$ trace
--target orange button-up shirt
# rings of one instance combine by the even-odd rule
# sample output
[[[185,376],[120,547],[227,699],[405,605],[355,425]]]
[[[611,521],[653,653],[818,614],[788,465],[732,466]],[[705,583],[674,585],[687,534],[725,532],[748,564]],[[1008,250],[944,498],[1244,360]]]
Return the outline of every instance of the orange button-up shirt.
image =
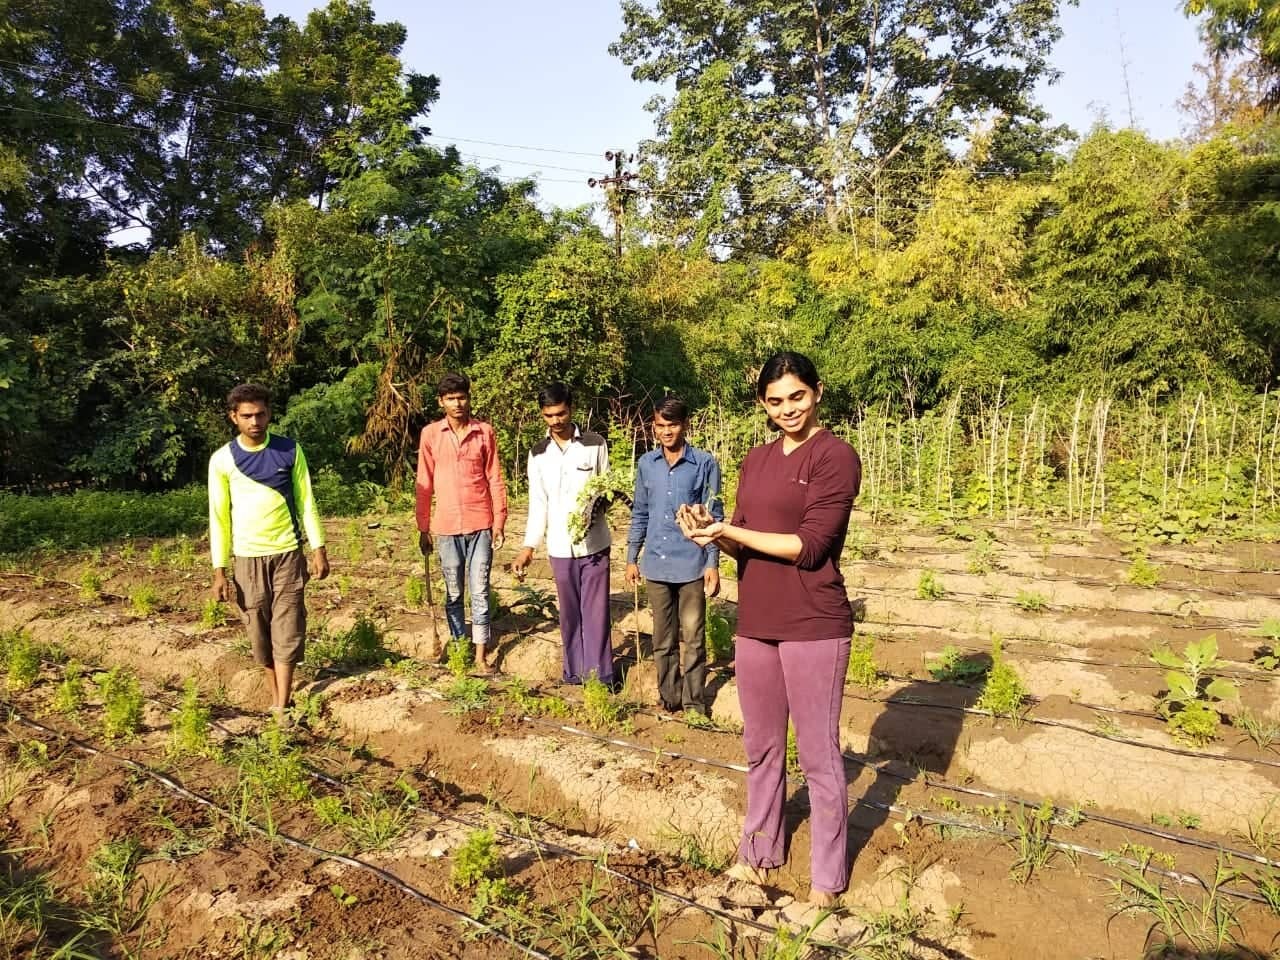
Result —
[[[441,536],[471,533],[485,529],[504,528],[508,512],[507,497],[498,456],[495,432],[490,424],[472,418],[460,438],[454,434],[445,417],[423,428],[420,438],[416,479],[416,518],[419,531]],[[434,515],[431,508],[433,494],[437,503]]]

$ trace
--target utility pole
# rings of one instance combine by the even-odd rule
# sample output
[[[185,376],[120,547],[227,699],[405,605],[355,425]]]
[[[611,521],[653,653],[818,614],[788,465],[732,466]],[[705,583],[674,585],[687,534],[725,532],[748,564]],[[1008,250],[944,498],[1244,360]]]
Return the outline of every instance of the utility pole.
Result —
[[[604,153],[605,160],[614,163],[614,173],[611,177],[591,178],[587,181],[589,186],[593,188],[598,186],[605,189],[609,213],[614,223],[615,243],[615,256],[621,259],[623,217],[630,199],[637,191],[630,185],[638,176],[635,172],[623,171],[624,164],[634,163],[634,154],[628,155],[620,150],[609,150]]]

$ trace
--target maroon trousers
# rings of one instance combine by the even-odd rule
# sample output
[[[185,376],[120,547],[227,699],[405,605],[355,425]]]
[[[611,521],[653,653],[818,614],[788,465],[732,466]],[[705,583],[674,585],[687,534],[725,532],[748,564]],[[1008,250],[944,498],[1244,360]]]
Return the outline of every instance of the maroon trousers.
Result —
[[[567,683],[582,683],[594,673],[600,681],[612,685],[614,681],[613,657],[611,639],[609,597],[609,566],[610,548],[580,558],[549,557],[557,588],[563,652],[563,680]]]

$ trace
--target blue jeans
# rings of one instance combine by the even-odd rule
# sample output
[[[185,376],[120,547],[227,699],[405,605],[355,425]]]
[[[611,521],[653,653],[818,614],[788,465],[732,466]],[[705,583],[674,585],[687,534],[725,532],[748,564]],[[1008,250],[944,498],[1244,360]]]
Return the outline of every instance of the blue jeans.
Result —
[[[492,536],[489,528],[472,533],[434,537],[435,548],[440,560],[446,591],[445,611],[451,637],[466,637],[463,594],[464,584],[464,567],[467,574],[467,587],[470,593],[473,626],[487,626],[489,622],[489,587],[492,556]]]

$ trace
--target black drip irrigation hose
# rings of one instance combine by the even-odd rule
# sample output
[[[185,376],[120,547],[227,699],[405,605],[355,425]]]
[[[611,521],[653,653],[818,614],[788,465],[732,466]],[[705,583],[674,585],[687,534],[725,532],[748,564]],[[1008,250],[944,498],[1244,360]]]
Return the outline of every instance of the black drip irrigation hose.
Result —
[[[908,822],[914,819],[927,824],[985,833],[1005,839],[1018,839],[1019,833],[968,821],[958,820],[879,801],[860,799],[854,805],[898,815]],[[1143,871],[1153,873],[1179,883],[1208,888],[1203,880],[1195,875],[1160,868],[1128,858],[1076,844],[1050,839],[1046,844],[1062,851],[1091,857],[1102,862],[1119,863]],[[655,753],[654,749],[618,738],[608,737],[526,716],[528,721],[599,742],[651,755]],[[694,763],[742,771],[743,767],[721,761],[668,751],[658,751],[662,756]],[[1265,905],[1270,903],[1262,895],[1222,887],[1223,894]],[[796,784],[802,782],[789,776],[788,782]]]
[[[9,703],[7,708],[10,719],[62,741],[74,749],[87,755],[101,758],[148,777],[173,793],[207,809],[230,822],[243,825],[253,832],[269,840],[276,840],[323,860],[330,860],[368,873],[385,882],[409,897],[433,909],[444,913],[482,933],[496,938],[535,960],[554,960],[551,956],[534,948],[520,943],[499,929],[486,924],[410,885],[389,871],[368,862],[317,846],[282,832],[270,832],[253,821],[240,820],[211,800],[183,786],[172,778],[144,764],[100,750],[24,716]]]

